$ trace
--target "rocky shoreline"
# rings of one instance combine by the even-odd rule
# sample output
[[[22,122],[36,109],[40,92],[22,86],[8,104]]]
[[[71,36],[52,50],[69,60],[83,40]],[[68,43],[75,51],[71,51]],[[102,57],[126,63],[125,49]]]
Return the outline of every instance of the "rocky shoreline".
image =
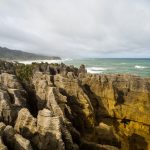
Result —
[[[79,69],[72,66],[67,66],[63,64],[51,64],[43,63],[39,64],[35,63],[31,65],[23,65],[23,64],[0,61],[0,142],[0,150],[52,150],[76,150],[80,149],[85,150],[150,150],[150,78],[142,78],[131,75],[107,75],[101,74],[99,75],[86,73],[87,72],[83,64]]]

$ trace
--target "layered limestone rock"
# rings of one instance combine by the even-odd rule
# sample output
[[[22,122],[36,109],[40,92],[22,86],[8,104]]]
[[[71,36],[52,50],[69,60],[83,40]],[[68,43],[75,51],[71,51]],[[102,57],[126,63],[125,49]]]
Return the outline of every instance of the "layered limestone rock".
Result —
[[[53,86],[53,84],[51,80],[52,80],[50,75],[46,74],[41,73],[43,72],[40,72],[36,73],[33,77],[33,85],[34,83],[37,98],[38,102],[37,100],[38,109],[40,110],[42,109],[46,106],[47,100],[47,95],[49,88],[49,87]]]
[[[18,111],[23,107],[27,106],[26,105],[26,92],[23,88],[21,84],[17,79],[15,75],[10,74],[6,73],[2,73],[1,75],[0,73],[0,120],[6,122],[4,123],[13,125],[15,120],[16,120]]]
[[[14,129],[22,135],[27,138],[32,139],[33,136],[35,136],[33,135],[37,133],[37,119],[33,117],[27,108],[24,108],[19,111],[15,126],[14,125]]]
[[[150,96],[150,79],[143,79],[135,76],[127,75],[92,75],[88,75],[81,78],[82,84],[86,89],[93,97],[93,98],[97,99],[98,105],[99,106],[96,110],[96,116],[98,123],[105,121],[109,124],[111,123],[113,127],[116,131],[119,136],[121,143],[121,149],[145,149],[149,149],[150,139],[149,129],[150,129],[149,125],[149,120],[150,110],[149,112],[150,104],[149,100]],[[140,146],[140,137],[142,142],[146,146]],[[115,121],[107,121],[111,119]]]
[[[0,82],[3,87],[13,89],[18,89],[23,90],[23,89],[20,82],[18,82],[20,81],[16,79],[18,78],[14,75],[6,73],[2,73],[1,75],[0,73]]]
[[[94,124],[94,115],[93,110],[94,110],[91,104],[91,102],[89,98],[82,88],[82,87],[79,80],[76,78],[69,72],[67,75],[67,77],[64,77],[60,75],[59,74],[54,76],[54,84],[60,89],[61,93],[67,96],[67,102],[70,107],[72,111],[72,112],[70,115],[70,119],[72,118],[74,122],[75,125],[79,130],[84,131],[85,128],[89,129],[93,128]]]
[[[29,140],[26,139],[21,135],[16,132],[13,127],[8,125],[6,126],[4,123],[0,122],[0,149],[3,150],[13,149],[14,150],[32,150],[32,147]]]
[[[68,129],[73,130],[73,127],[65,116],[64,114],[66,109],[69,109],[67,105],[66,106],[67,101],[67,97],[63,95],[60,93],[58,88],[56,87],[54,87],[53,79],[51,75],[46,74],[42,75],[44,74],[38,72],[38,73],[35,74],[33,78],[33,83],[34,85],[36,90],[37,100],[38,109],[46,108],[48,109],[44,109],[38,113],[38,122],[43,122],[39,120],[41,120],[43,116],[45,120],[45,122],[48,118],[50,120],[49,125],[48,123],[51,132],[45,131],[47,133],[52,134],[52,131],[58,133],[59,135],[57,140],[57,134],[53,134],[57,141],[58,139],[61,141],[61,137],[63,137],[64,141],[64,144],[62,144],[63,142],[59,142],[61,143],[56,145],[60,145],[60,146],[62,150],[65,144],[65,146],[66,149],[75,149],[73,148],[78,147],[77,145],[73,143],[72,137]],[[44,117],[44,116],[46,112],[48,113],[49,111],[49,115]],[[52,128],[53,125],[56,129]],[[56,125],[53,124],[56,123]],[[44,128],[44,126],[41,127]],[[55,142],[58,143],[58,142],[59,141]],[[60,149],[59,146],[58,149]]]
[[[150,79],[129,75],[109,75],[87,74],[84,64],[78,69],[72,66],[67,66],[63,64],[49,64],[45,63],[37,64],[33,64],[27,68],[33,69],[33,76],[28,77],[23,71],[23,78],[19,78],[19,74],[15,74],[17,66],[13,65],[10,73],[8,67],[4,62],[0,67],[0,121],[2,121],[0,124],[0,149],[29,150],[47,150],[51,149],[55,150],[76,150],[80,149],[99,150],[149,150],[150,148],[150,96]]]
[[[38,139],[36,139],[39,149],[50,149],[52,148],[57,150],[61,150],[65,149],[64,147],[64,143],[62,139],[61,126],[61,124],[59,116],[54,117],[51,111],[47,109],[44,109],[40,111],[39,112],[37,119],[37,126],[38,132],[41,134],[37,137],[36,138]]]
[[[32,116],[28,110],[28,109],[23,108],[25,109],[21,109],[18,115],[18,117],[15,126],[15,130],[25,137],[31,140],[33,145],[40,150],[44,150],[54,148],[52,149],[61,150],[65,149],[65,147],[64,143],[62,139],[62,133],[61,129],[62,127],[61,120],[59,116],[54,116],[54,115],[50,110],[46,109],[40,110],[38,114],[37,119]]]
[[[45,106],[48,108],[55,114],[62,114],[61,111],[54,113],[55,104],[53,100],[54,96],[48,93],[59,93],[54,91],[59,90],[62,95],[66,96],[66,100],[69,107],[65,107],[65,114],[75,127],[77,129],[85,136],[85,140],[96,143],[110,145],[123,149],[130,149],[130,142],[132,138],[132,135],[137,134],[135,135],[143,137],[147,144],[149,140],[149,97],[150,93],[149,88],[150,83],[148,79],[142,79],[138,77],[134,76],[126,75],[96,75],[86,74],[86,72],[79,72],[79,76],[73,72],[69,72],[65,74],[57,74],[51,77],[51,85],[46,85],[44,91],[46,94],[43,99],[42,94],[36,90],[40,98],[45,100],[44,108]],[[103,123],[107,126],[111,126],[111,130],[109,132],[106,130],[104,130],[98,125]],[[135,148],[138,144],[135,141]],[[46,84],[46,79],[45,81],[40,81]],[[54,84],[57,88],[53,88]]]
[[[5,128],[3,134],[3,138],[5,143],[8,147],[9,149],[20,150],[32,150],[32,145],[31,147],[30,141],[24,138],[19,134],[17,134],[15,130],[14,131],[13,127],[9,126],[5,126],[7,127]]]
[[[150,104],[149,99],[149,95],[150,93],[149,88],[150,80],[145,80],[141,78],[135,76],[125,75],[87,75],[86,77],[82,79],[82,82],[83,86],[88,87],[91,92],[93,92],[97,98],[103,105],[104,109],[105,109],[104,112],[101,112],[102,114],[107,116],[109,115],[116,118],[121,119],[128,119],[139,122],[149,125],[149,118],[144,118],[150,113],[149,108]],[[134,115],[136,111],[137,115]]]

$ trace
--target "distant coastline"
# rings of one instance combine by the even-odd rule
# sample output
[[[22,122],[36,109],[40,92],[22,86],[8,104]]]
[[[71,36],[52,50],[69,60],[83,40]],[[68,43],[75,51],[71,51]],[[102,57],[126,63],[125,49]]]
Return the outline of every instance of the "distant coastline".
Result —
[[[23,61],[27,60],[25,61],[30,60],[60,60],[62,59],[58,56],[47,56],[38,54],[25,52],[20,50],[15,50],[9,49],[5,47],[0,47],[0,59],[5,60],[12,60],[16,61],[25,60]]]

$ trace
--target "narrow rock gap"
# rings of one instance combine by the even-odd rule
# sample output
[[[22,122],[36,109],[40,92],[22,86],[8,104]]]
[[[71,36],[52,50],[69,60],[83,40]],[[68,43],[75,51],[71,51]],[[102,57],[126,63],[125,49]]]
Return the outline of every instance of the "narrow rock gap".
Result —
[[[15,99],[13,94],[9,93],[7,89],[8,96],[9,94],[11,104],[14,104],[15,103]]]
[[[67,105],[70,107],[72,115],[70,115],[66,109],[65,113],[66,117],[70,120],[70,123],[71,121],[73,126],[76,130],[77,129],[78,132],[79,130],[81,134],[84,130],[84,119],[82,115],[82,113],[80,109],[82,109],[80,105],[79,103],[78,105],[78,103],[75,96],[72,96],[68,95],[68,94],[65,90],[60,88],[59,90],[61,94],[67,97]],[[78,117],[79,116],[81,117]]]
[[[102,121],[105,116],[109,116],[109,115],[102,102],[100,97],[99,97],[94,93],[92,91],[89,86],[90,85],[85,84],[84,86],[83,84],[83,89],[85,93],[86,93],[89,98],[94,109],[95,119],[95,123],[98,125],[100,121]],[[100,108],[103,109],[104,114],[101,114],[100,112]]]
[[[33,85],[27,85],[22,83],[23,88],[24,88],[27,93],[27,98],[26,96],[27,102],[27,107],[32,115],[32,116],[36,118],[38,114],[38,110],[37,103],[38,101],[36,95],[35,90]]]

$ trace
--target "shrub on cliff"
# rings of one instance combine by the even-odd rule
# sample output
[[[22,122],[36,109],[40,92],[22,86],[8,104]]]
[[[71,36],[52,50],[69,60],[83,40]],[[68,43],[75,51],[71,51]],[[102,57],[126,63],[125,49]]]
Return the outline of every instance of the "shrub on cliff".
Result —
[[[33,65],[28,65],[20,64],[22,65],[18,65],[16,68],[16,74],[18,78],[24,82],[29,82],[33,75]]]

